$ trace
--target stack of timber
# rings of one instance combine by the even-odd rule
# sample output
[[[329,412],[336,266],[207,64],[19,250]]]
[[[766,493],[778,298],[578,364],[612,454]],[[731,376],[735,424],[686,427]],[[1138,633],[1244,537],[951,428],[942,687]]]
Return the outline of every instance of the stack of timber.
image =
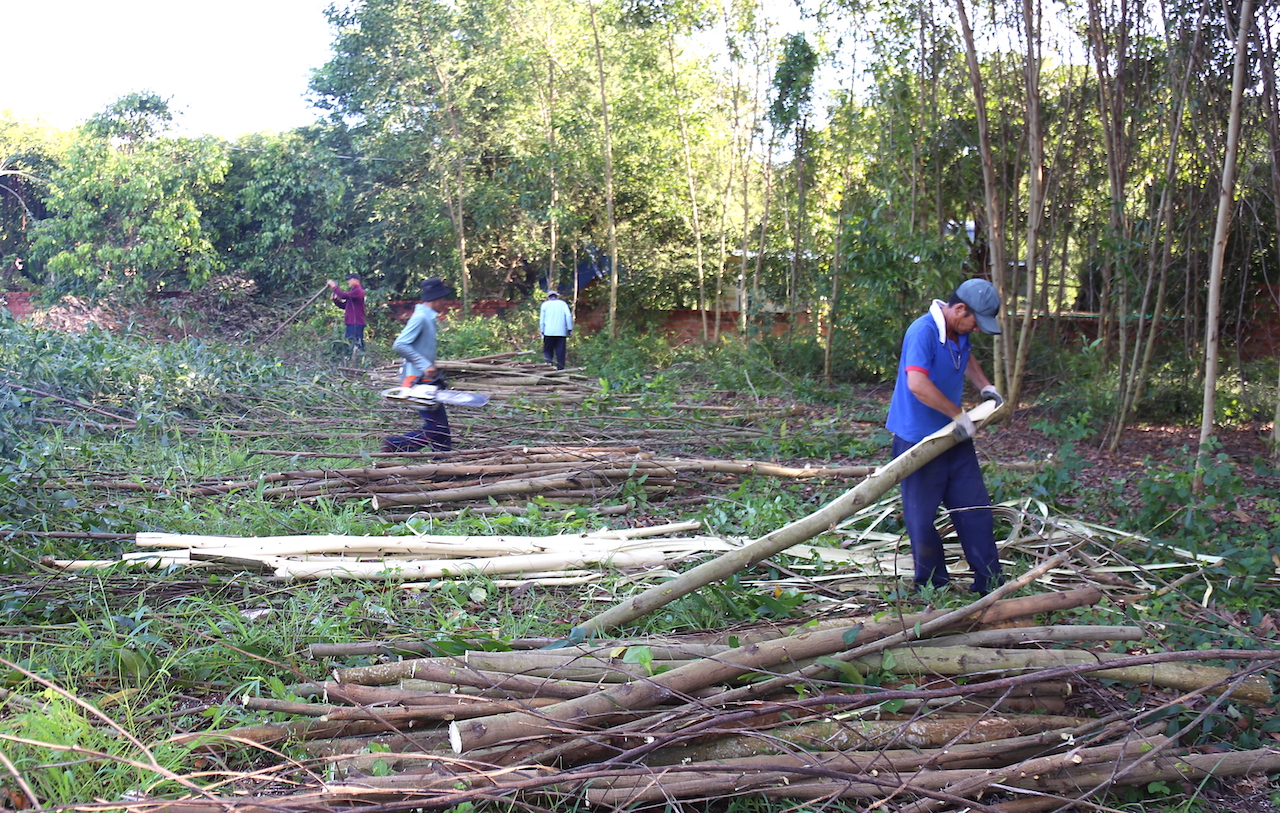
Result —
[[[1276,652],[1235,650],[1166,652],[1140,628],[1072,625],[1016,626],[1037,615],[1060,615],[1101,600],[1098,588],[1079,588],[1014,598],[994,594],[957,610],[827,620],[790,629],[564,644],[558,649],[468,652],[460,656],[414,658],[332,670],[330,679],[290,686],[288,698],[242,697],[242,704],[277,721],[175,737],[185,745],[220,753],[299,740],[315,761],[298,765],[299,788],[290,795],[246,795],[184,800],[184,811],[270,809],[279,811],[375,805],[436,809],[490,801],[547,808],[584,801],[597,809],[668,809],[683,802],[742,795],[801,801],[845,799],[903,813],[973,808],[1025,813],[1092,799],[1113,787],[1280,771],[1280,755],[1272,749],[1231,752],[1193,746],[1206,716],[1229,704],[1252,715],[1272,700],[1264,670],[1280,660]],[[1140,688],[1141,702],[1099,717],[1071,696],[1099,692],[1097,677]],[[1133,656],[1108,652],[1116,641],[1130,644]],[[320,782],[316,777],[335,767],[343,778]],[[1182,727],[1169,723],[1175,707],[1184,714]],[[379,643],[394,659],[395,643]]]
[[[605,392],[599,379],[583,374],[580,369],[556,370],[549,365],[531,360],[531,353],[524,351],[458,360],[443,360],[439,365],[455,388],[487,392],[499,409],[454,411],[453,415],[465,424],[465,434],[473,444],[498,443],[503,438],[520,437],[532,443],[584,443],[597,445],[642,442],[649,448],[702,448],[709,445],[756,440],[770,435],[769,420],[803,418],[806,409],[796,404],[784,404],[733,395],[726,404],[681,403],[657,411],[646,409],[634,397],[614,391]],[[398,382],[399,366],[385,366],[365,373],[373,385],[381,390]],[[564,407],[574,407],[573,420],[564,420]],[[580,408],[589,399],[595,400],[597,409]]]
[[[136,545],[144,550],[125,554],[121,560],[49,560],[45,564],[65,570],[95,570],[125,564],[152,567],[192,566],[265,572],[286,580],[327,578],[401,581],[408,589],[425,586],[420,581],[486,576],[497,579],[497,586],[517,586],[534,582],[559,585],[581,583],[600,578],[604,571],[645,571],[650,575],[670,575],[669,566],[733,549],[734,544],[713,536],[670,536],[698,530],[699,522],[686,522],[641,528],[543,536],[442,536],[438,535],[382,536],[311,535],[267,537],[236,537],[157,533],[137,533]]]
[[[268,499],[353,501],[367,500],[375,511],[390,512],[386,518],[396,522],[414,515],[445,519],[464,509],[483,514],[518,506],[537,496],[565,505],[586,504],[607,509],[623,506],[631,496],[655,501],[675,495],[681,487],[703,483],[697,478],[754,475],[811,480],[839,480],[866,476],[873,468],[865,466],[831,467],[792,467],[760,461],[699,459],[659,456],[635,446],[592,446],[558,445],[537,447],[502,447],[404,456],[408,461],[382,456],[359,468],[313,468],[266,474],[254,479],[205,480],[184,488],[153,486],[115,478],[85,484],[105,489],[162,491],[187,497],[214,496],[253,488]]]
[[[602,390],[598,380],[584,374],[577,368],[557,370],[553,366],[534,359],[534,351],[518,351],[473,358],[441,360],[437,365],[454,387],[488,393],[494,401],[501,402],[524,398],[559,405],[579,404]],[[380,389],[399,383],[400,365],[387,365],[368,372],[371,383]]]

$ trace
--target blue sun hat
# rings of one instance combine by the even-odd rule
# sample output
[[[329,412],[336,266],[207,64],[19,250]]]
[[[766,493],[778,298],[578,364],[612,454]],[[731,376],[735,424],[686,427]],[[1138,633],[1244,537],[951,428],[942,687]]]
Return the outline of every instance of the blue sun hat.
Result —
[[[957,298],[966,305],[976,318],[978,329],[983,333],[996,335],[1002,332],[996,318],[1000,307],[999,295],[991,283],[982,279],[970,279],[960,285],[955,292]]]

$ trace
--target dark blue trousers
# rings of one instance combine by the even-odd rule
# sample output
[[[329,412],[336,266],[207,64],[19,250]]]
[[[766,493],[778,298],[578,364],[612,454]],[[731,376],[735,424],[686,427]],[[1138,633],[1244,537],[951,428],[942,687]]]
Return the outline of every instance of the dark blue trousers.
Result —
[[[564,369],[566,360],[567,337],[563,336],[543,336],[543,348],[544,360],[549,364],[554,363],[559,370]]]
[[[387,436],[383,441],[381,451],[390,452],[420,451],[428,447],[435,451],[451,451],[451,432],[445,408],[441,405],[431,409],[417,410],[424,421],[421,430],[413,430],[400,435]]]
[[[973,591],[984,594],[1001,583],[1000,565],[994,539],[994,523],[990,497],[983,480],[973,441],[968,440],[958,444],[904,479],[901,486],[905,525],[910,539],[915,574],[914,581],[917,588],[929,585],[940,588],[950,582],[945,565],[942,539],[934,525],[939,506],[945,506],[956,529],[965,557],[974,573]],[[895,458],[915,445],[894,435],[892,450]]]
[[[347,343],[356,347],[362,350],[364,349],[364,337],[365,325],[353,325],[349,324],[345,326],[345,339]]]

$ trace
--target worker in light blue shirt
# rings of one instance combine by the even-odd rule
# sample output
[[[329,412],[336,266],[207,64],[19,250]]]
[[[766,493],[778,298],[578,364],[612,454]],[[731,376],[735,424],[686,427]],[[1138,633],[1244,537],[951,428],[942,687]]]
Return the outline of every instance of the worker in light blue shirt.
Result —
[[[984,595],[1002,582],[1001,567],[994,539],[993,514],[972,439],[977,429],[960,404],[966,379],[998,408],[1004,401],[971,353],[970,334],[975,331],[999,335],[998,313],[1000,302],[995,288],[986,280],[970,279],[959,286],[947,302],[937,301],[907,329],[886,426],[893,433],[892,448],[894,458],[911,449],[916,443],[954,421],[960,442],[903,479],[901,486],[904,520],[912,548],[915,587],[944,587],[949,581],[942,540],[935,525],[938,508],[945,504],[975,578],[971,590]]]
[[[543,353],[546,363],[555,365],[559,371],[565,368],[567,338],[572,335],[573,317],[570,307],[561,299],[556,289],[551,289],[540,308],[540,329],[543,336]]]
[[[421,300],[415,307],[412,315],[393,344],[393,350],[404,359],[401,371],[401,386],[408,387],[421,383],[443,386],[444,382],[436,363],[437,353],[438,315],[446,309],[446,301],[454,296],[454,290],[437,277],[430,277],[421,284]],[[439,451],[451,451],[451,432],[445,407],[438,403],[418,411],[423,422],[422,429],[384,438],[381,451],[386,452],[418,451],[427,447]]]

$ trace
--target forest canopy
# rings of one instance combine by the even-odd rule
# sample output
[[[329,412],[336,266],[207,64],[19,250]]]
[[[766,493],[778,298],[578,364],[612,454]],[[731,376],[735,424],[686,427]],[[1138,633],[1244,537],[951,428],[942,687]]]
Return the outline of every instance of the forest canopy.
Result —
[[[552,283],[566,290],[600,277],[582,296],[609,299],[610,315],[686,306],[727,317],[703,320],[706,338],[763,310],[807,313],[809,329],[862,349],[861,372],[881,376],[891,369],[902,324],[967,276],[987,276],[1002,290],[1009,328],[996,347],[1005,376],[1020,382],[1031,330],[1057,331],[1056,316],[1073,310],[1096,314],[1106,357],[1131,353],[1160,330],[1174,329],[1188,359],[1200,355],[1212,304],[1220,312],[1222,336],[1237,338],[1256,307],[1275,302],[1280,181],[1272,6],[1090,1],[1072,5],[840,2],[805,7],[799,24],[785,31],[756,0],[362,0],[331,7],[332,57],[313,71],[314,126],[229,140],[173,135],[167,101],[145,90],[111,102],[75,132],[56,132],[12,120],[0,121],[0,258],[5,272],[57,294],[189,289],[225,271],[246,275],[266,294],[309,292],[325,279],[356,270],[389,296],[408,295],[428,273],[453,279],[464,301],[486,297],[524,298]],[[1233,68],[1242,65],[1238,139],[1230,145]],[[1225,236],[1219,234],[1220,191],[1231,188]],[[1216,261],[1221,284],[1215,303],[1210,291]]]

